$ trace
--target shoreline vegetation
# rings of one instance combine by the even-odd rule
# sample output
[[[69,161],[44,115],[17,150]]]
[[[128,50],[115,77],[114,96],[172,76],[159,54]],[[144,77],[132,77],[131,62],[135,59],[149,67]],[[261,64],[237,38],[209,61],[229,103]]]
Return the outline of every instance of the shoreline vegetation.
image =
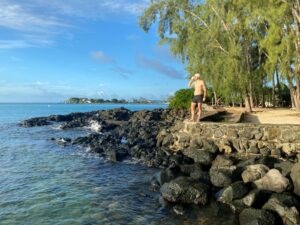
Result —
[[[168,101],[164,100],[149,100],[144,98],[134,99],[131,101],[130,101],[123,99],[115,99],[115,98],[110,100],[108,99],[87,98],[83,98],[73,97],[64,101],[65,104],[168,104]]]

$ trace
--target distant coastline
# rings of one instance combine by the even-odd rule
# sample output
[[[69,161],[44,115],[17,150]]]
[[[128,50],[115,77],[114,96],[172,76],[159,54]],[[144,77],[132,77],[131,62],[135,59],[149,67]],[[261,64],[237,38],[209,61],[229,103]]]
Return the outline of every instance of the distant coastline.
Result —
[[[85,98],[81,98],[73,97],[64,101],[65,104],[168,104],[168,101],[164,100],[150,100],[142,98],[138,99],[133,99],[132,101],[128,101],[124,99],[110,99],[112,100],[102,99]]]

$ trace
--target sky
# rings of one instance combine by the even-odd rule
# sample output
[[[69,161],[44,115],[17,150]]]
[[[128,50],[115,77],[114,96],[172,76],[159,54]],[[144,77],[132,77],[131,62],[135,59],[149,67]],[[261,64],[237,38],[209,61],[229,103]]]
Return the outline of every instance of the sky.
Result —
[[[138,25],[138,17],[149,3],[149,0],[31,0],[0,0],[0,102],[61,102],[70,97],[102,98],[107,99],[116,98],[129,100],[142,97],[149,99],[165,99],[179,89],[187,86],[186,73],[181,62],[172,56],[167,46],[158,45],[159,38],[155,26],[151,29],[149,33],[145,33]]]

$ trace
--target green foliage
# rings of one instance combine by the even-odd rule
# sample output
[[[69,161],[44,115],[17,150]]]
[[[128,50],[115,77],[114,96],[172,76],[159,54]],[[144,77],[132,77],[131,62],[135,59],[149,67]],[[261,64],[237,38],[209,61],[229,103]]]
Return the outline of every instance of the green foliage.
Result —
[[[199,71],[207,83],[212,87],[213,91],[227,103],[241,101],[247,95],[264,95],[264,87],[269,85],[274,80],[274,72],[276,68],[281,82],[289,82],[290,91],[296,82],[300,83],[300,76],[295,70],[300,61],[299,53],[300,43],[299,34],[300,6],[293,1],[269,0],[260,1],[248,0],[208,0],[204,1],[196,0],[153,0],[139,19],[140,25],[147,33],[153,24],[158,23],[158,33],[160,37],[160,44],[168,44],[172,53],[187,65],[186,69],[190,76]]]
[[[169,108],[174,109],[189,109],[190,107],[191,102],[193,95],[193,89],[181,89],[177,91],[173,97],[172,96],[169,102]]]

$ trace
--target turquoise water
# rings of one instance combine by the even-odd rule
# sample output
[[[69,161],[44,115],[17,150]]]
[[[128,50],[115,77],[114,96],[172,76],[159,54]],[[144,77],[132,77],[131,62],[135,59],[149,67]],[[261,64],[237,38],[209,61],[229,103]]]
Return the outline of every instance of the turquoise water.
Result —
[[[120,105],[76,105],[54,104],[0,104],[0,224],[23,225],[52,225],[67,225],[126,224],[229,224],[215,219],[210,222],[209,215],[199,215],[191,219],[176,216],[171,210],[163,209],[159,203],[157,194],[149,191],[149,182],[151,178],[159,170],[148,168],[133,161],[122,163],[112,163],[101,158],[97,155],[88,152],[84,149],[72,146],[62,148],[49,139],[53,137],[69,137],[73,138],[81,135],[85,135],[91,131],[84,129],[77,129],[64,131],[57,129],[56,125],[43,127],[27,128],[18,127],[17,123],[24,119],[39,116],[47,116],[53,114],[65,114],[73,112],[81,112],[120,107]],[[163,105],[124,105],[129,109],[134,110],[166,107]]]

